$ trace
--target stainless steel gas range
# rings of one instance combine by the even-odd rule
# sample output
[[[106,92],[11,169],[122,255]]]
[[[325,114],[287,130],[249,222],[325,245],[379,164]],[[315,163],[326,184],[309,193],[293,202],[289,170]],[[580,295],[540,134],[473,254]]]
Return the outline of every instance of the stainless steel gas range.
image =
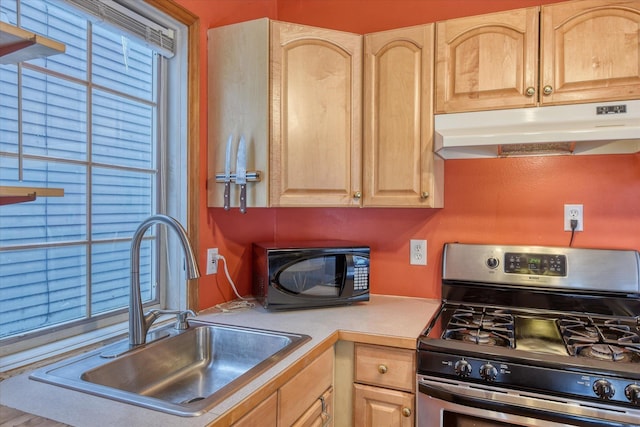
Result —
[[[418,343],[418,426],[425,427],[588,426],[640,426],[640,254],[636,251],[583,249],[553,247],[446,244],[443,257],[442,304],[439,312],[426,328]]]

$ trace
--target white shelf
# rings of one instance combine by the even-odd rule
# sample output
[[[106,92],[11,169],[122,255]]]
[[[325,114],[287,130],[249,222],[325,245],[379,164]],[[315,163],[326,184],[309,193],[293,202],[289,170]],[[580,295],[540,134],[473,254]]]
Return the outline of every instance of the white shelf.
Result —
[[[32,59],[66,52],[65,51],[65,45],[59,42],[23,29],[17,27],[4,22],[0,22],[0,64],[11,64]]]

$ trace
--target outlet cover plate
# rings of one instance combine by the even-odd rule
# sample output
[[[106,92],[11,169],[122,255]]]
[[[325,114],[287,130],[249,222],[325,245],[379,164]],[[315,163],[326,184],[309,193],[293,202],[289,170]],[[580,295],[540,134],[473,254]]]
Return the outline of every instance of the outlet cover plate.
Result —
[[[410,242],[410,265],[427,265],[427,240],[411,239]]]

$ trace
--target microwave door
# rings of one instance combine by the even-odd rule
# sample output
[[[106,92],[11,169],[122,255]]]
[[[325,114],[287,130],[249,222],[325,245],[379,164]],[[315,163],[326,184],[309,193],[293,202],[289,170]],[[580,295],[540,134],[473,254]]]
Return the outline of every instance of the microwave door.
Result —
[[[335,274],[339,271],[336,264],[338,256],[320,256],[302,260],[298,262],[291,264],[279,272],[276,282],[281,291],[298,295],[319,298],[335,298],[339,296],[341,291],[340,284],[342,281],[342,274]]]

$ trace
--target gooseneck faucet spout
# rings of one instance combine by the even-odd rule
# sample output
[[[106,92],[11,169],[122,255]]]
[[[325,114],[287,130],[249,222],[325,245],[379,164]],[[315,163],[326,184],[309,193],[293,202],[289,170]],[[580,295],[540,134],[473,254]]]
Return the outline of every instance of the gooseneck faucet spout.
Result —
[[[142,300],[140,286],[140,250],[143,237],[148,228],[155,224],[163,224],[175,231],[179,238],[186,260],[187,279],[194,279],[200,277],[195,255],[188,239],[186,231],[178,221],[171,217],[164,215],[153,215],[148,218],[139,225],[133,236],[131,244],[130,293],[129,322],[129,343],[130,347],[140,345],[146,343],[146,335],[148,330],[152,324],[158,317],[157,313],[153,311],[143,315]]]

